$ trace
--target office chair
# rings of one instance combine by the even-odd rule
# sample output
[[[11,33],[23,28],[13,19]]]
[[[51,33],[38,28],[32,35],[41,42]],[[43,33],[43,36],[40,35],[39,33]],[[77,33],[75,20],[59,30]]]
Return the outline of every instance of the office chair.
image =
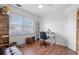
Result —
[[[46,32],[40,32],[40,39],[42,39],[43,40],[40,45],[40,46],[43,45],[44,45],[46,48],[49,44],[44,41],[48,39],[48,38],[46,34]]]

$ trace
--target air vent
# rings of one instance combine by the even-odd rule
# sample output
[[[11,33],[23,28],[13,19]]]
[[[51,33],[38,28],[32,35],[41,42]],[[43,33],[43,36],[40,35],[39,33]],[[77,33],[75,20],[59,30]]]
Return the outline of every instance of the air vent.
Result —
[[[15,4],[19,7],[23,7],[19,4]]]

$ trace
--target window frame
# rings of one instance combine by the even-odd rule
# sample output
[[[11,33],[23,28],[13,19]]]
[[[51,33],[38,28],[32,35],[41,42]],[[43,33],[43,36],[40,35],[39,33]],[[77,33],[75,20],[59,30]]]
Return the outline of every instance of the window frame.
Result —
[[[10,16],[9,26],[10,28],[9,28],[9,34],[10,34],[10,36],[16,36],[16,35],[27,35],[27,34],[32,34],[33,33],[33,25],[35,24],[33,23],[33,18],[29,18],[24,16],[16,15],[16,14],[9,14]],[[20,25],[19,24],[17,25],[17,24],[11,24],[11,17],[16,17],[19,16],[21,18],[20,20],[22,21]],[[13,30],[11,28],[14,25],[14,27],[18,27],[18,26],[21,26],[24,27],[22,29],[20,29],[20,32],[18,31],[19,33],[17,33],[17,31],[16,32]],[[31,25],[28,25],[29,24],[28,22],[31,20],[32,23],[31,23]],[[25,25],[24,22],[26,21],[26,23],[28,23],[28,24]],[[27,28],[26,30],[24,28]],[[11,33],[12,30],[13,32]],[[11,15],[14,15],[14,16]],[[15,21],[17,20],[17,19]],[[27,21],[29,21],[27,22]],[[29,29],[31,29],[29,30]],[[15,28],[14,29],[15,29]],[[12,33],[13,33],[13,34]]]

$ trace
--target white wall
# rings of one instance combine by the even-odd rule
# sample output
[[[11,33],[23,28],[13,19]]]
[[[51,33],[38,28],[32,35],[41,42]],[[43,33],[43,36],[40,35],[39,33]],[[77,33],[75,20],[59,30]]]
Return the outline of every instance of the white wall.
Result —
[[[67,46],[75,51],[76,51],[76,22],[77,18],[76,20],[76,14],[78,6],[79,5],[73,5],[69,6],[66,10],[66,16],[67,14],[66,18],[67,17],[66,19],[67,23],[66,21],[67,27],[66,25],[67,31],[66,29],[67,41]]]
[[[20,43],[20,45],[25,43],[25,39],[26,37],[35,36],[36,32],[36,22],[38,19],[39,18],[35,15],[23,10],[19,8],[13,7],[15,6],[10,6],[10,12],[8,13],[12,14],[16,14],[22,16],[28,17],[33,19],[33,24],[34,22],[33,28],[33,32],[35,32],[29,35],[28,34],[24,35],[12,36],[10,36],[9,41],[9,43],[13,42],[17,42],[19,45]]]
[[[70,5],[64,10],[59,11],[46,15],[41,17],[40,20],[40,31],[47,31],[47,29],[51,29],[52,31],[56,33],[56,38],[57,44],[63,45],[68,47],[74,50],[75,52],[76,50],[76,14],[77,10],[79,7],[79,5],[73,4],[74,5]]]
[[[64,10],[59,11],[61,10],[58,11],[47,15],[41,17],[40,20],[40,31],[48,31],[46,30],[51,29],[51,31],[56,33],[56,43],[62,45],[66,46],[67,42],[66,37],[66,15]]]

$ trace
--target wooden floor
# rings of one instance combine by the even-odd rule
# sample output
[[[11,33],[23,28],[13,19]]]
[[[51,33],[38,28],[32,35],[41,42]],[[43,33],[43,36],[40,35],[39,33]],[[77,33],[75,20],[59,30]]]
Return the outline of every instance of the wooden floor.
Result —
[[[76,53],[72,50],[66,47],[58,45],[48,46],[49,47],[39,46],[41,44],[39,42],[35,42],[35,43],[31,45],[27,45],[24,47],[19,49],[23,52],[24,55],[76,55]]]

